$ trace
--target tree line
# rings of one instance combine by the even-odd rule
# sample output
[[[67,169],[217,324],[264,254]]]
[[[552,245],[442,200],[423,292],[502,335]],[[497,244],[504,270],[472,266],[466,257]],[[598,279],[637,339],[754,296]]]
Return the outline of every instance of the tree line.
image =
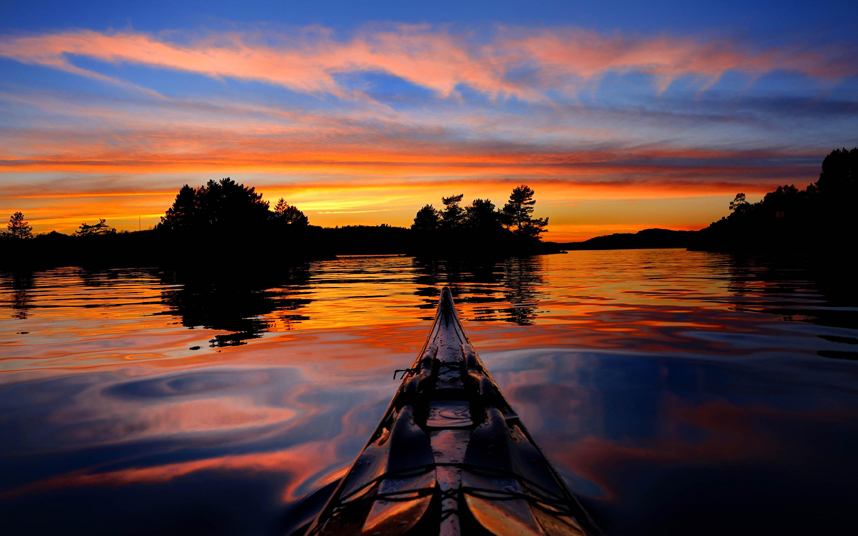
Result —
[[[15,212],[10,218],[5,231],[0,232],[0,238],[15,240],[21,240],[34,238],[32,227],[28,222],[24,220],[24,215],[20,212]],[[105,223],[106,219],[100,218],[98,223],[91,225],[83,222],[75,232],[75,236],[93,236],[110,234],[114,234],[116,230]]]
[[[526,185],[522,185],[513,189],[508,201],[501,210],[497,208],[490,200],[478,198],[473,200],[470,206],[460,207],[464,194],[441,198],[444,209],[436,209],[430,204],[423,206],[416,214],[411,229],[420,232],[428,232],[468,230],[486,234],[508,231],[521,238],[532,241],[539,241],[548,223],[548,218],[533,218],[535,202],[533,189]]]
[[[540,242],[549,219],[533,217],[535,201],[533,189],[524,185],[515,188],[503,208],[497,209],[489,199],[476,199],[468,207],[461,206],[462,194],[443,198],[444,209],[436,211],[430,204],[419,210],[411,229],[386,225],[325,228],[311,225],[305,213],[281,198],[271,207],[254,188],[224,177],[196,187],[184,184],[154,229],[135,232],[118,232],[101,217],[96,224],[82,223],[72,236],[53,232],[34,236],[32,228],[19,211],[13,214],[4,234],[0,267],[39,268],[67,265],[106,266],[149,266],[236,270],[267,267],[273,269],[297,262],[332,257],[339,254],[402,253],[427,257],[497,257],[558,251],[556,245]]]
[[[301,210],[280,198],[271,211],[269,204],[255,189],[236,182],[228,177],[218,181],[214,180],[195,188],[186,184],[179,191],[172,205],[161,218],[155,230],[163,232],[177,231],[190,232],[233,232],[258,233],[267,228],[276,227],[302,228],[309,226],[309,219]],[[417,212],[411,229],[420,232],[445,231],[471,231],[490,233],[508,231],[521,238],[538,242],[548,223],[548,218],[537,218],[533,216],[535,202],[533,189],[523,184],[513,189],[508,201],[500,210],[488,199],[475,199],[469,206],[461,207],[462,194],[442,198],[443,210],[437,210],[429,203]],[[32,228],[19,211],[11,216],[4,237],[14,239],[33,239]],[[96,224],[82,223],[74,233],[78,236],[94,236],[115,234],[116,230],[101,217]]]
[[[475,198],[469,206],[462,207],[463,194],[443,197],[441,210],[426,204],[416,214],[409,234],[407,229],[359,226],[311,236],[299,230],[313,228],[304,213],[281,198],[272,210],[255,189],[225,178],[196,187],[184,185],[154,231],[162,242],[170,234],[186,242],[204,234],[215,243],[223,236],[257,240],[289,235],[293,245],[303,239],[305,246],[295,245],[289,250],[309,249],[319,250],[326,241],[335,243],[333,250],[347,248],[351,254],[363,250],[400,252],[404,242],[411,244],[409,252],[443,253],[451,248],[479,253],[542,252],[527,245],[539,245],[549,219],[534,217],[534,190],[525,184],[514,188],[506,204],[500,210],[488,199]],[[730,214],[702,230],[683,238],[691,248],[708,250],[821,249],[851,248],[858,227],[858,152],[857,148],[835,149],[824,158],[818,180],[801,190],[794,185],[781,185],[755,203],[748,202],[745,193],[738,193],[730,204]],[[27,242],[34,237],[33,230],[21,212],[14,212],[1,236],[6,244]],[[73,233],[78,237],[123,235],[100,219],[96,224],[84,223]],[[46,237],[65,237],[57,233],[50,233]]]
[[[52,232],[35,236],[32,228],[19,211],[13,214],[2,237],[0,268],[37,269],[61,266],[94,266],[107,267],[130,266],[155,266],[168,269],[217,270],[276,270],[293,263],[334,256],[333,249],[320,234],[324,230],[310,225],[304,213],[281,198],[272,209],[254,188],[225,178],[211,181],[197,187],[183,185],[155,228],[133,232],[118,232],[101,217],[95,224],[84,223],[71,235]]]
[[[748,202],[746,194],[740,191],[729,204],[730,214],[702,231],[695,249],[767,249],[834,248],[848,245],[855,240],[858,227],[858,147],[849,150],[836,148],[823,159],[819,179],[802,190],[791,184],[779,186],[755,203]]]
[[[216,230],[241,229],[248,231],[256,231],[271,224],[283,226],[305,227],[309,225],[309,221],[305,214],[294,206],[288,204],[284,198],[280,198],[272,211],[268,202],[262,199],[262,194],[256,192],[254,187],[248,187],[229,178],[224,178],[219,181],[211,180],[205,185],[195,188],[185,185],[181,188],[173,204],[166,212],[157,227],[158,230],[191,230],[212,229]]]
[[[206,184],[196,188],[186,185],[181,188],[172,205],[165,213],[156,227],[156,231],[220,232],[243,229],[247,232],[261,232],[265,226],[281,226],[306,227],[310,222],[304,213],[280,198],[271,211],[269,205],[255,189],[236,182],[228,177],[217,181],[211,180]],[[32,227],[21,212],[15,212],[10,218],[6,230],[0,233],[0,237],[15,240],[34,238]],[[116,234],[116,229],[106,223],[106,219],[100,217],[97,224],[82,223],[73,235],[84,237]]]

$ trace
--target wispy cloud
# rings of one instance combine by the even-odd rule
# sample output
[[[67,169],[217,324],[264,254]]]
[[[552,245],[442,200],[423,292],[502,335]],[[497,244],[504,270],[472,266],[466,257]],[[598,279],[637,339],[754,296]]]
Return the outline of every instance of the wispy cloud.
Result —
[[[0,59],[38,67],[38,82],[0,79],[0,211],[26,210],[40,231],[105,214],[136,229],[137,216],[161,213],[180,184],[228,176],[256,185],[268,195],[284,195],[324,224],[382,221],[408,225],[414,209],[443,195],[461,191],[502,201],[512,184],[532,183],[556,224],[581,199],[672,199],[762,192],[776,184],[812,182],[826,151],[854,139],[858,105],[850,92],[858,71],[858,60],[843,46],[808,46],[798,43],[769,47],[747,40],[681,35],[604,34],[580,28],[493,27],[471,32],[444,26],[387,24],[366,26],[346,34],[318,27],[271,30],[265,26],[219,33],[70,30],[0,36]],[[675,227],[720,217],[720,200],[692,220],[671,223]],[[91,80],[65,89],[68,73]],[[777,92],[765,88],[772,79],[780,81]],[[570,220],[565,226],[597,224]]]
[[[460,84],[495,97],[509,96],[532,101],[545,100],[547,90],[572,90],[580,83],[610,72],[651,74],[658,89],[663,91],[674,79],[685,76],[701,77],[708,85],[730,70],[758,75],[781,69],[823,79],[838,79],[858,74],[858,61],[838,53],[837,49],[761,48],[725,40],[700,40],[675,36],[641,37],[611,36],[576,28],[534,30],[523,28],[498,28],[493,38],[482,43],[469,34],[453,33],[440,27],[399,25],[384,29],[363,30],[346,39],[338,39],[330,29],[298,29],[293,36],[261,31],[218,33],[195,39],[175,40],[175,34],[154,35],[145,33],[80,30],[0,38],[0,57],[101,78],[105,76],[74,64],[77,56],[108,62],[134,64],[201,74],[205,76],[267,82],[300,92],[348,97],[352,91],[339,83],[335,75],[353,72],[383,72],[431,90],[444,97],[454,96]]]

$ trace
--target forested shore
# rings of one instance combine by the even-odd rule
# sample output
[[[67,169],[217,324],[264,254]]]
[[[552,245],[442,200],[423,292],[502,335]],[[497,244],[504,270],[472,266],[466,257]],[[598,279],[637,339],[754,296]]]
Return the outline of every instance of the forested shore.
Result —
[[[823,254],[833,256],[851,253],[858,235],[858,147],[850,150],[837,148],[822,161],[820,179],[802,189],[792,185],[782,185],[764,195],[760,202],[748,203],[746,193],[738,193],[729,205],[730,214],[698,231],[682,231],[662,229],[646,229],[634,234],[626,233],[596,237],[582,242],[559,244],[563,250],[670,248],[684,248],[693,250],[747,253],[786,253],[795,252]]]
[[[738,252],[815,252],[833,254],[852,251],[858,229],[858,148],[834,150],[823,160],[819,179],[802,190],[793,185],[780,186],[755,203],[748,202],[745,193],[738,193],[729,206],[730,214],[698,231],[645,230],[634,234],[620,234],[598,237],[583,242],[558,244],[541,240],[549,219],[534,217],[534,191],[525,185],[514,188],[505,206],[498,208],[489,199],[474,199],[470,205],[462,206],[463,194],[443,197],[441,210],[428,203],[417,212],[410,228],[386,225],[325,228],[312,225],[304,213],[281,198],[272,210],[255,189],[225,178],[196,188],[184,186],[155,229],[132,232],[117,232],[102,219],[93,224],[83,223],[73,236],[52,232],[35,236],[21,212],[13,214],[0,241],[0,269],[45,268],[60,266],[273,267],[343,255],[378,254],[401,254],[430,257],[499,257],[588,249],[681,248],[696,250]]]
[[[436,210],[429,204],[417,212],[411,229],[386,225],[325,228],[312,225],[304,213],[281,198],[272,210],[255,189],[226,178],[196,188],[186,185],[179,191],[174,202],[154,229],[119,233],[103,219],[93,224],[83,223],[72,236],[55,232],[35,235],[21,212],[13,214],[0,243],[0,269],[39,269],[63,266],[136,266],[229,269],[271,269],[311,260],[331,258],[338,255],[381,254],[402,254],[431,257],[493,257],[558,252],[556,244],[543,242],[540,237],[548,223],[547,218],[534,218],[534,191],[523,185],[514,189],[509,202],[499,210],[489,200],[477,199],[469,206],[461,207],[462,194],[443,198],[444,210]]]

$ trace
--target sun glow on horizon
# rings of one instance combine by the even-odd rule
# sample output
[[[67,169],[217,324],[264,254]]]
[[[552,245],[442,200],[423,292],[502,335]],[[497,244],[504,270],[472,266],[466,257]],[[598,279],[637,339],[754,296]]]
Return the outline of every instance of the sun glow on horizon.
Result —
[[[466,199],[487,198],[502,207],[513,187],[525,183],[536,189],[537,213],[550,218],[548,239],[562,241],[651,227],[700,228],[726,214],[728,202],[738,191],[757,196],[783,183],[802,187],[816,180],[822,157],[835,147],[854,143],[858,63],[840,53],[850,45],[842,40],[813,46],[799,38],[779,45],[724,35],[603,31],[572,25],[548,27],[500,25],[473,32],[442,24],[360,23],[343,30],[311,25],[287,30],[263,24],[228,30],[165,28],[161,32],[88,28],[0,32],[0,64],[12,74],[0,86],[0,215],[22,210],[37,232],[71,232],[82,222],[105,218],[120,231],[154,227],[181,187],[226,177],[256,188],[271,204],[281,197],[302,210],[315,225],[408,225],[422,204],[440,205],[440,197],[464,193]]]

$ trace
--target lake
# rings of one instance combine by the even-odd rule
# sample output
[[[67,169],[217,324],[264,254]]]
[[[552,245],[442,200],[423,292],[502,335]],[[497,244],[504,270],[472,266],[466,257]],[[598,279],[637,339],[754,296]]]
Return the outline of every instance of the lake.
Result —
[[[451,286],[466,332],[499,385],[540,446],[607,535],[656,534],[853,534],[858,523],[858,303],[851,274],[800,256],[776,259],[673,250],[577,251],[487,263],[428,261],[400,256],[348,257],[310,263],[257,278],[176,273],[147,269],[90,270],[67,268],[32,273],[0,274],[0,517],[3,534],[285,534],[316,513],[371,434],[399,384],[392,371],[410,366],[426,338],[442,287]]]

